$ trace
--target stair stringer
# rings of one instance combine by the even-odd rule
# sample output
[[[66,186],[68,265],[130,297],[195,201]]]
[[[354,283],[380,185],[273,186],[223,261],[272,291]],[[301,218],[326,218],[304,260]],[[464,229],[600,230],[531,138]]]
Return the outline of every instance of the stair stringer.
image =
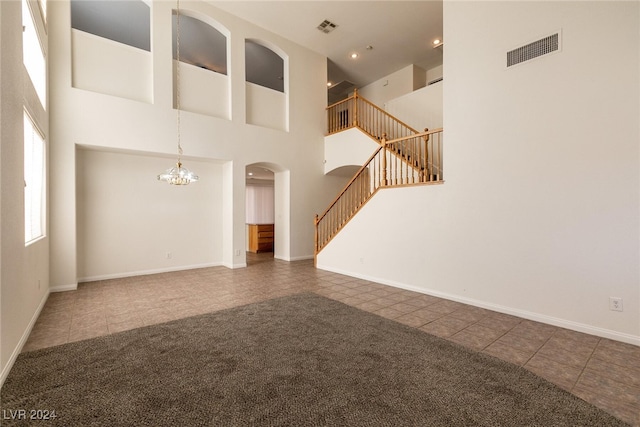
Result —
[[[382,187],[378,188],[371,196],[331,239],[327,242],[316,256],[316,265],[319,269],[338,272],[355,277],[374,278],[381,283],[407,283],[405,273],[412,276],[420,274],[407,271],[407,267],[411,265],[418,270],[425,266],[423,262],[416,259],[434,260],[442,256],[437,247],[431,244],[431,239],[446,238],[441,235],[442,224],[445,220],[446,209],[442,208],[444,187],[440,181],[421,185]],[[430,236],[427,242],[419,237]],[[413,259],[412,263],[406,264],[405,260]]]

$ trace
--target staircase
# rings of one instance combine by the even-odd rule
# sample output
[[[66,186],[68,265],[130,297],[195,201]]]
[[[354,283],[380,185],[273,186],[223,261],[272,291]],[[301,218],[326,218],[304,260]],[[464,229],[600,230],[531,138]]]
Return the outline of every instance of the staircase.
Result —
[[[317,255],[360,209],[379,189],[411,185],[438,183],[443,183],[442,166],[442,154],[443,128],[419,132],[394,117],[359,95],[356,90],[353,96],[327,107],[328,117],[328,135],[356,127],[379,143],[379,147],[366,162],[322,214],[315,217],[315,254]]]
[[[394,139],[416,135],[418,131],[389,114],[379,107],[359,95],[356,88],[353,95],[344,100],[327,107],[328,119],[328,135],[329,135],[355,127],[374,139],[379,143],[386,132],[387,139]]]

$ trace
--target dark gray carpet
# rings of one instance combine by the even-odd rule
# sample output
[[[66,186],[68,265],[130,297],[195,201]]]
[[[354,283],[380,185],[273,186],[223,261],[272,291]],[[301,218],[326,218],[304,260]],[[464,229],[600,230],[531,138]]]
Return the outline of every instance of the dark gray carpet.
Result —
[[[519,367],[466,349],[419,331],[314,294],[303,294],[152,326],[103,337],[21,354],[1,390],[4,426],[19,424],[9,419],[10,410],[56,410],[57,419],[33,425],[157,426],[281,426],[617,426],[626,424]]]

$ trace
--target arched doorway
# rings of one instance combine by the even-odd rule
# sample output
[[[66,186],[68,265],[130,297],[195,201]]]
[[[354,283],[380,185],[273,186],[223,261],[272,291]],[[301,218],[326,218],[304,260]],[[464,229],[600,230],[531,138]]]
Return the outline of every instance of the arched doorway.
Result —
[[[266,162],[249,164],[245,168],[245,203],[247,264],[253,263],[275,258],[289,259],[289,171],[278,165]]]
[[[247,248],[246,253],[247,264],[254,264],[273,257],[274,252],[275,200],[274,183],[275,177],[273,171],[259,166],[247,166],[245,178],[245,215]]]

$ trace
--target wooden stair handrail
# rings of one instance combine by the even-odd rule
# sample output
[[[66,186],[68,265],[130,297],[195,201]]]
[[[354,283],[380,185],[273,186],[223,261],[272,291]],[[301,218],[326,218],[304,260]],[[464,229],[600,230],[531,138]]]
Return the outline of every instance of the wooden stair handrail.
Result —
[[[386,134],[382,137],[380,146],[350,180],[321,215],[315,215],[314,222],[314,246],[316,255],[323,249],[371,198],[380,188],[424,184],[442,183],[442,127],[420,133],[390,140],[386,140]],[[402,150],[407,144],[409,148]]]
[[[422,137],[436,133],[442,132],[444,128],[440,128],[431,130],[407,137],[397,138],[393,140],[384,140],[379,148],[367,159],[363,165],[354,175],[341,191],[334,199],[330,204],[326,210],[318,217],[318,221],[322,220],[331,209],[337,202],[340,198],[348,189],[351,185],[358,177],[368,166],[371,162],[386,145],[390,145],[396,143],[409,139],[418,137]]]
[[[387,145],[389,145],[409,139],[418,137],[422,137],[438,133],[443,132],[443,128],[441,127],[442,128],[438,128],[430,130],[425,130],[424,132],[418,133],[415,134],[407,137],[403,137],[385,141]]]
[[[385,146],[381,145],[370,157],[363,165],[354,175],[351,179],[345,186],[342,190],[334,199],[329,206],[320,216],[316,215],[317,222],[316,223],[323,219],[326,215],[342,196],[349,188],[352,184],[362,173],[368,166],[371,162],[383,148]]]
[[[350,96],[326,107],[326,110],[328,110],[337,106],[344,103],[347,103],[349,100],[354,99],[355,96],[353,95]]]
[[[415,133],[416,134],[420,132],[418,131],[402,121],[397,118],[393,115],[389,113],[370,101],[363,97],[359,95],[357,95],[357,99],[358,98],[386,116]]]

